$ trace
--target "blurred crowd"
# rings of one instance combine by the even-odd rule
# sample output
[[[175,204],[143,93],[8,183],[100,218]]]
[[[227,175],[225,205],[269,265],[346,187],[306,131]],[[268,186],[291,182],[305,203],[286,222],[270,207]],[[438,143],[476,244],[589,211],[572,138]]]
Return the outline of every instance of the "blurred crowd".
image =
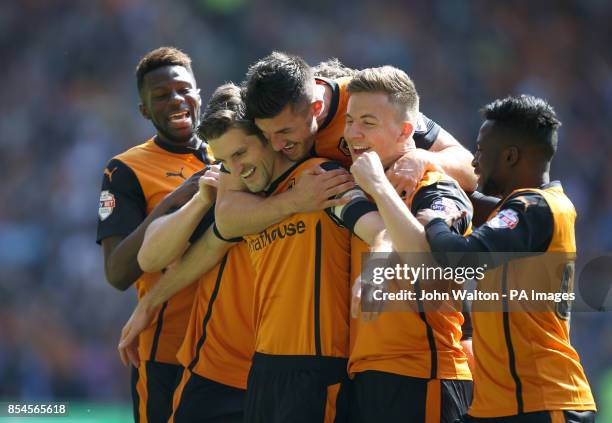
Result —
[[[563,123],[558,152],[552,170],[553,179],[561,179],[578,212],[577,233],[579,251],[612,251],[612,168],[607,162],[612,155],[612,29],[612,3],[605,0],[491,2],[483,0],[310,1],[303,4],[278,0],[8,0],[0,9],[1,92],[0,115],[0,163],[4,176],[0,194],[0,399],[77,399],[95,401],[129,400],[128,371],[122,368],[115,350],[119,332],[135,301],[135,292],[118,293],[105,282],[100,247],[95,244],[97,209],[103,166],[113,156],[153,135],[152,126],[138,113],[134,69],[142,54],[161,45],[175,45],[190,54],[204,102],[215,87],[226,80],[240,81],[249,63],[275,49],[301,55],[312,65],[332,56],[355,68],[392,64],[411,74],[421,95],[421,109],[471,149],[480,123],[479,106],[507,94],[529,93],[549,99]],[[575,313],[572,319],[572,337],[600,403],[612,392],[612,315],[608,313]]]

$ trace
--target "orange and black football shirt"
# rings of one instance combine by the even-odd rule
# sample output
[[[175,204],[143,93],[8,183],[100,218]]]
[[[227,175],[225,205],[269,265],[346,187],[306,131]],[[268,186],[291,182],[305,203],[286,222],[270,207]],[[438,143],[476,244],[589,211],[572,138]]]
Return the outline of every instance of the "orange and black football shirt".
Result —
[[[209,152],[207,145],[203,143],[196,149],[169,146],[158,142],[155,136],[142,144],[132,148],[110,160],[104,172],[98,217],[97,243],[110,236],[127,236],[134,231],[158,203],[193,174],[211,162],[212,157]],[[172,364],[178,364],[176,354],[183,340],[196,287],[193,283],[163,304],[152,323],[139,337],[139,353],[140,359]],[[159,278],[162,273],[143,273],[136,283],[138,298],[146,294]]]
[[[246,382],[254,350],[253,307],[253,285],[255,276],[245,242],[241,242],[231,247],[219,264],[202,276],[198,284],[184,341],[178,353],[178,360],[186,369],[198,375],[223,384],[246,390]]]
[[[254,306],[255,348],[258,353],[273,355],[348,357],[349,327],[349,248],[350,244],[349,231],[359,217],[375,209],[370,202],[360,202],[349,208],[345,207],[342,212],[343,223],[347,228],[341,227],[332,211],[322,211],[295,214],[258,234],[246,236],[245,239],[255,271]],[[341,166],[323,159],[313,158],[295,164],[272,184],[265,194],[274,195],[290,189],[299,175],[306,169],[319,165],[327,170]]]
[[[311,153],[311,157],[323,157],[337,162],[348,168],[352,163],[349,148],[344,138],[345,118],[349,96],[347,88],[351,78],[345,77],[334,80],[316,76],[315,80],[318,85],[328,85],[331,89],[332,95],[328,113],[323,123],[319,127]],[[441,128],[437,123],[422,114],[418,121],[413,138],[417,148],[429,149],[437,138]]]
[[[474,399],[468,414],[480,417],[492,417],[539,411],[568,410],[595,410],[595,404],[578,355],[569,341],[569,314],[565,312],[526,312],[473,312],[475,367],[475,382]],[[568,253],[567,264],[572,267],[576,247],[574,230],[576,214],[574,207],[557,181],[538,189],[516,190],[494,212],[485,224],[472,234],[491,251],[499,251]],[[500,286],[512,290],[514,281],[526,278],[524,272],[530,272],[530,280],[546,280],[556,269],[547,269],[542,260],[537,260],[538,266],[529,265],[532,260],[528,258],[509,262],[486,273],[484,280],[479,283],[479,289],[499,291]],[[564,279],[560,276],[556,281],[558,292],[572,290],[571,286],[563,287]]]
[[[569,338],[569,311],[560,304],[552,311],[517,310],[479,311],[481,301],[474,301],[472,306],[473,336],[473,348],[475,357],[474,384],[474,398],[468,414],[477,417],[499,417],[539,411],[572,410],[595,410],[595,403],[577,353],[571,345]],[[485,252],[528,253],[553,253],[551,260],[542,260],[543,255],[531,255],[524,258],[503,262],[485,273],[484,279],[478,283],[478,289],[485,292],[506,293],[525,285],[523,281],[536,281],[547,284],[547,292],[571,292],[576,248],[574,228],[576,213],[573,205],[564,193],[560,183],[552,182],[537,189],[522,189],[514,191],[502,201],[486,222],[465,239],[462,249]],[[444,235],[443,222],[432,221],[427,228],[427,235],[433,250],[442,251],[436,244]],[[556,257],[560,257],[565,262],[559,263]],[[571,270],[559,272],[559,268]],[[507,300],[501,300],[506,308]]]
[[[383,312],[372,322],[363,322],[360,316],[351,321],[351,352],[349,362],[349,374],[371,370],[424,379],[450,379],[471,380],[471,375],[467,362],[467,357],[461,346],[463,317],[462,313],[457,311],[442,312],[424,311],[403,311],[399,312]],[[469,231],[472,212],[471,204],[467,196],[453,179],[439,172],[427,172],[417,186],[411,198],[406,201],[413,214],[428,208],[450,212],[466,211],[468,215],[457,221],[453,229],[457,234],[464,234]],[[354,282],[361,271],[362,253],[368,253],[368,245],[353,235],[351,247],[352,263],[352,282]]]

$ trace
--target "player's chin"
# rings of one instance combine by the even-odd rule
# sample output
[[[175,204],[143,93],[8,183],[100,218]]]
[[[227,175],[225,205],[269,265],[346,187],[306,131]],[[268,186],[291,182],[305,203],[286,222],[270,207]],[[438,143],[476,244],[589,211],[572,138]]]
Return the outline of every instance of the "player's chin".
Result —
[[[265,187],[263,184],[255,182],[246,182],[245,180],[245,184],[248,190],[253,193],[258,193],[264,191]]]
[[[172,140],[173,140],[177,143],[186,143],[190,141],[194,134],[193,130],[189,127],[190,128],[174,129],[167,131],[170,135]]]
[[[297,161],[301,160],[304,156],[303,152],[297,147],[299,146],[295,146],[293,149],[289,150],[284,150],[283,148],[282,152],[289,160],[293,161]]]

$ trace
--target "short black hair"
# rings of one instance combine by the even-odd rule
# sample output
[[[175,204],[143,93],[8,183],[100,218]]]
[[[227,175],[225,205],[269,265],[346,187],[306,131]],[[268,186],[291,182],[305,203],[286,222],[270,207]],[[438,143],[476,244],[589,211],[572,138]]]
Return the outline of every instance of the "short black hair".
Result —
[[[265,141],[265,139],[253,121],[248,117],[241,88],[232,83],[227,83],[218,87],[212,95],[206,107],[202,116],[201,122],[197,129],[198,136],[205,140],[209,140],[219,138],[231,129],[241,129],[249,135],[258,135],[261,141]]]
[[[275,51],[252,65],[248,69],[244,83],[245,93],[245,101],[248,113],[254,118],[260,118],[264,119],[276,117],[287,105],[291,105],[294,109],[299,109],[312,101],[314,93],[314,76],[313,71],[303,59],[297,56]]]
[[[136,75],[138,91],[141,93],[145,75],[152,71],[165,66],[183,66],[193,77],[193,73],[191,65],[191,59],[186,53],[174,47],[166,47],[160,47],[149,52],[140,60],[136,68]]]
[[[557,129],[562,125],[554,109],[546,100],[529,95],[521,95],[519,96],[509,96],[503,99],[498,99],[482,107],[480,112],[484,119],[493,121],[496,127],[509,133],[516,142],[528,143],[532,146],[539,147],[549,161],[556,151],[558,139]]]

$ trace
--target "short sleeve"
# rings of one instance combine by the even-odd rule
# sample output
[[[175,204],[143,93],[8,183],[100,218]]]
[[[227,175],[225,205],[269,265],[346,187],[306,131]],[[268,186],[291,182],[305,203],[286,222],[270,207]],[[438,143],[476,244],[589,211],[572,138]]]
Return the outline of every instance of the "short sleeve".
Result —
[[[411,204],[411,211],[415,216],[420,210],[429,209],[450,213],[466,211],[467,215],[457,220],[451,229],[455,233],[461,235],[465,234],[469,227],[472,218],[473,212],[471,204],[467,196],[454,181],[442,180],[433,184],[422,187],[415,195]]]
[[[104,171],[102,186],[100,194],[98,214],[97,243],[110,236],[126,236],[136,229],[146,217],[146,202],[142,188],[133,170],[119,159],[111,159]]]
[[[418,119],[416,128],[413,137],[416,147],[422,149],[429,150],[435,142],[438,137],[441,127],[437,123],[421,113],[420,118]]]
[[[510,198],[502,205],[496,215],[475,230],[471,235],[485,245],[490,252],[544,252],[548,247],[552,238],[553,230],[553,218],[551,210],[544,198],[539,193],[531,192],[521,194]]]

